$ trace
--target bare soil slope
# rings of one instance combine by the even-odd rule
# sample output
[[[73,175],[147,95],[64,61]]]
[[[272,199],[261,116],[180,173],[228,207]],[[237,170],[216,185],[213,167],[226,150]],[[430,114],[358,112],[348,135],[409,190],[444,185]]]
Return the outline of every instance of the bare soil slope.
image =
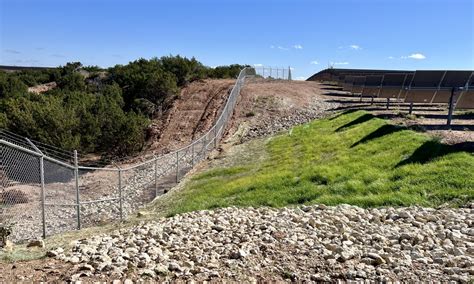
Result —
[[[203,80],[194,82],[182,90],[180,96],[174,103],[171,109],[164,115],[165,119],[155,120],[152,125],[152,138],[149,150],[170,151],[186,145],[212,127],[213,123],[216,121],[236,80]]]

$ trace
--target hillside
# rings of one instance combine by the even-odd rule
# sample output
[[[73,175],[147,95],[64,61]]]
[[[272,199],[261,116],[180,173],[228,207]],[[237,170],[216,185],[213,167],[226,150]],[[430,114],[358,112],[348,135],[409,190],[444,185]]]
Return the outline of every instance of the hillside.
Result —
[[[397,126],[363,111],[356,111],[334,116],[294,128],[288,132],[268,139],[261,139],[232,148],[219,159],[212,162],[206,170],[190,179],[180,191],[176,192],[175,199],[166,206],[169,214],[231,206],[268,206],[277,207],[302,204],[319,204],[334,205],[344,203],[365,207],[384,206],[438,206],[446,203],[455,206],[462,206],[474,199],[474,160],[472,142],[465,142],[447,146],[424,134],[417,133],[402,126]]]

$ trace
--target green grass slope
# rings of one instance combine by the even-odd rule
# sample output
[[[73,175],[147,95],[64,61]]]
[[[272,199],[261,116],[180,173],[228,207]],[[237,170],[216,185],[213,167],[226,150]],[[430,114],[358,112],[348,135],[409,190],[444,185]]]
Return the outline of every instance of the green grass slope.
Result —
[[[436,206],[447,202],[456,207],[474,199],[474,160],[472,141],[455,145],[444,145],[426,135],[398,126],[391,125],[385,120],[377,118],[364,111],[348,112],[326,119],[319,120],[294,128],[288,133],[265,140],[259,151],[265,151],[265,159],[249,159],[243,164],[226,168],[218,167],[206,171],[193,177],[185,184],[184,189],[176,193],[176,201],[167,210],[169,215],[189,211],[230,206],[270,206],[277,207],[290,205],[320,203],[331,205],[346,203],[364,207],[383,206],[406,206],[411,205]],[[263,153],[253,153],[256,158]]]

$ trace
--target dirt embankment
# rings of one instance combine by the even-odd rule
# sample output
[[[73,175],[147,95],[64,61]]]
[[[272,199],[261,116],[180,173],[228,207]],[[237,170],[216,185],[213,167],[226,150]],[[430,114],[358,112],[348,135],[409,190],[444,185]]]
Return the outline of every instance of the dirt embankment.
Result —
[[[188,144],[194,139],[209,130],[217,119],[236,80],[203,80],[194,82],[183,89],[179,97],[173,104],[170,110],[164,114],[164,118],[153,121],[151,128],[152,138],[151,136],[149,151],[155,151],[158,153],[171,151]]]
[[[301,124],[325,115],[329,109],[338,107],[338,104],[325,102],[322,96],[326,90],[321,89],[320,85],[314,82],[275,80],[249,79],[242,91],[231,122],[230,134],[238,136],[242,140],[246,140],[257,137],[270,135],[290,128],[295,125]]]

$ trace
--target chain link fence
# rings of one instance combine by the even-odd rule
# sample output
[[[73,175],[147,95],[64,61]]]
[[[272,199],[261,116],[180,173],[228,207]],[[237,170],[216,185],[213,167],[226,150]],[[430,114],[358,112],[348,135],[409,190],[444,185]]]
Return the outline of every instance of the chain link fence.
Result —
[[[285,80],[289,80],[293,79],[291,73],[292,69],[291,67],[285,68],[274,67],[258,66],[259,67],[254,67],[257,77],[260,77],[268,79]]]
[[[233,88],[219,117],[211,129],[187,146],[167,154],[153,157],[141,163],[130,165],[124,163],[111,165],[104,167],[79,166],[77,152],[68,152],[39,142],[26,139],[6,131],[0,131],[0,225],[12,227],[12,240],[18,242],[86,227],[101,225],[123,219],[164,192],[165,184],[175,184],[200,161],[206,158],[211,150],[216,148],[222,138],[235,106],[246,77],[258,75],[254,68],[246,68],[241,71]]]

